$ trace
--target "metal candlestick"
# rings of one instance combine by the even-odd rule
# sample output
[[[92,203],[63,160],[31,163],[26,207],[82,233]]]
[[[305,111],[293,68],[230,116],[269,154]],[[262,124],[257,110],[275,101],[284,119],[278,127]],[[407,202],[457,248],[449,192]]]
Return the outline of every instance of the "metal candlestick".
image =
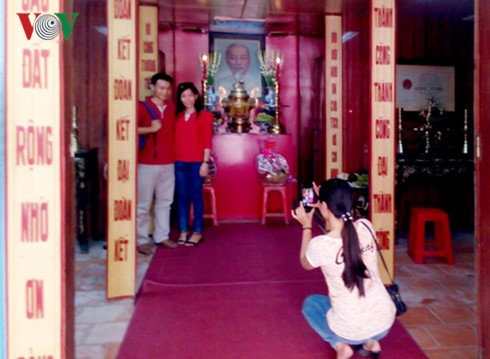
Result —
[[[464,139],[463,150],[463,154],[468,154],[468,149],[467,132],[467,109],[465,109],[464,112]]]
[[[274,120],[271,126],[270,127],[268,132],[274,134],[281,134],[285,133],[285,131],[284,127],[280,124],[279,119],[279,81],[275,81],[275,115]]]
[[[280,82],[276,81],[275,86],[275,90],[276,94],[275,99],[275,117],[276,123],[279,123],[279,83]]]
[[[76,152],[80,151],[79,150],[78,134],[77,117],[77,107],[73,105],[72,112],[72,127],[71,136],[70,153],[72,157],[75,157]]]
[[[207,84],[207,79],[204,79],[202,84],[203,98],[203,104],[206,108],[208,102],[207,100],[208,96],[207,93],[207,89],[208,85]]]
[[[426,109],[422,109],[419,115],[425,119],[425,123],[419,127],[413,130],[423,134],[425,142],[425,154],[429,154],[431,147],[431,132],[436,140],[441,141],[443,135],[442,130],[437,130],[437,127],[432,126],[432,111],[436,108],[439,112],[440,116],[442,116],[444,111],[432,97],[428,99],[428,105]]]
[[[432,104],[430,100],[429,101],[428,112],[426,118],[425,130],[424,134],[425,140],[425,153],[428,154],[430,149],[430,133],[429,133],[431,126],[431,118]]]
[[[404,150],[403,151],[402,134],[402,114],[403,108],[399,108],[398,115],[398,148],[397,152],[400,154],[403,154]]]

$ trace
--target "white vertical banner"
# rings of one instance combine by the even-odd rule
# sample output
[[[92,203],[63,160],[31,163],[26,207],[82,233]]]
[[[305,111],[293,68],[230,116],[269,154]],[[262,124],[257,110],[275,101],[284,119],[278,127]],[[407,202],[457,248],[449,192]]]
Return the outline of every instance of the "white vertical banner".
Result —
[[[326,99],[325,103],[326,109],[326,179],[336,177],[338,173],[343,171],[342,144],[342,139],[343,135],[342,130],[342,110],[343,106],[342,101],[342,17],[338,15],[325,15],[325,32],[326,50],[325,57]]]
[[[390,272],[393,274],[394,262],[394,219],[395,211],[394,204],[395,158],[395,98],[395,67],[396,63],[395,48],[395,23],[396,17],[395,0],[371,0],[370,18],[371,32],[371,52],[370,56],[371,64],[371,128],[370,135],[371,149],[370,184],[370,201],[371,219],[377,231],[377,236]],[[387,282],[388,278],[383,268],[383,281]]]
[[[135,292],[136,266],[135,248],[136,244],[136,118],[137,89],[137,58],[136,47],[137,35],[136,22],[138,9],[136,0],[109,0],[107,4],[108,28],[108,102],[108,222],[107,255],[107,298],[134,296]]]
[[[149,88],[151,76],[156,73],[159,67],[158,64],[158,5],[139,5],[139,68],[139,99],[143,100],[152,94],[150,87]]]
[[[64,358],[65,332],[64,328],[65,314],[64,242],[73,238],[64,238],[65,223],[63,214],[64,192],[63,121],[62,114],[63,109],[62,42],[69,39],[77,15],[62,13],[63,1],[28,1],[8,0],[6,4],[6,126],[6,211],[1,214],[6,216],[7,298],[7,358]]]

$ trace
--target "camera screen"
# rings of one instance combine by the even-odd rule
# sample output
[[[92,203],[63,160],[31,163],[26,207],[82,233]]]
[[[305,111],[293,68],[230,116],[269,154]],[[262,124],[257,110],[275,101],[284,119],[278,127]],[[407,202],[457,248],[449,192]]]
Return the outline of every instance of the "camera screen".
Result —
[[[313,188],[303,188],[302,191],[302,201],[304,206],[309,206],[309,204],[314,203],[314,193]]]

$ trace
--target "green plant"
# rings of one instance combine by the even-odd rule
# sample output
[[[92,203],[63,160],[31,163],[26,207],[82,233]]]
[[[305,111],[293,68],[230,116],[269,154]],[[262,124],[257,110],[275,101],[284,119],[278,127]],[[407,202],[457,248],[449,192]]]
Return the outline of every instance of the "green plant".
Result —
[[[219,68],[221,61],[222,56],[220,52],[213,52],[206,55],[206,74],[207,84],[212,86],[216,84],[216,74]],[[203,56],[199,57],[201,69],[203,72],[204,68],[204,65]]]
[[[282,64],[283,58],[279,51],[275,51],[269,54],[267,51],[258,51],[257,54],[259,62],[260,67],[260,71],[265,81],[267,87],[274,87],[276,83],[277,73],[277,69],[278,67],[276,61],[279,61],[279,64]]]

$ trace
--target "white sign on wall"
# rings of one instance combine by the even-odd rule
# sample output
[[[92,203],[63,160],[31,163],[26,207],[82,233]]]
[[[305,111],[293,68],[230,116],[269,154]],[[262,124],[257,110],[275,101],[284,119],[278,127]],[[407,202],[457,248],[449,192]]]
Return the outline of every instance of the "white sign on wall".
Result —
[[[454,67],[446,66],[431,66],[409,65],[397,65],[396,68],[397,93],[396,98],[396,107],[405,109],[403,111],[418,111],[426,107],[429,98],[433,98],[445,111],[455,111],[455,71]]]

